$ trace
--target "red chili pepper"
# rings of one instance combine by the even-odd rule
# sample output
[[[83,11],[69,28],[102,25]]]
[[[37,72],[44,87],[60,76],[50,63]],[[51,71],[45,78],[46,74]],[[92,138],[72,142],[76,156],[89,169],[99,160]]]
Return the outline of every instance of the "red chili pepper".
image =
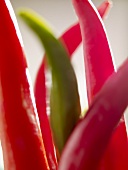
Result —
[[[102,170],[101,167],[101,166],[104,167],[103,170],[127,170],[128,168],[128,140],[126,140],[127,135],[126,131],[126,127],[124,121],[125,120],[121,120],[113,135],[105,152],[105,155],[104,155],[99,169]],[[119,139],[120,137],[120,141]]]
[[[86,73],[87,85],[88,99],[90,104],[91,102],[93,97],[100,89],[106,80],[114,71],[113,61],[112,60],[110,48],[108,43],[108,39],[107,39],[105,30],[100,17],[94,6],[92,6],[91,2],[87,0],[74,0],[73,2],[76,12],[78,16],[81,29],[82,37],[83,38],[84,50],[85,67]]]
[[[0,99],[1,111],[0,117],[1,125],[1,139],[3,151],[4,159],[4,166],[6,170],[12,169],[15,170],[47,170],[49,169],[46,156],[41,134],[40,129],[38,125],[36,117],[36,113],[32,99],[32,96],[30,90],[30,86],[28,80],[28,72],[24,55],[21,45],[17,36],[16,29],[12,20],[11,16],[13,12],[9,1],[1,0],[0,5],[0,12],[1,10],[0,19],[0,91],[0,95],[1,101]]]
[[[62,40],[67,48],[68,51],[70,55],[69,55],[71,58],[73,53],[80,44],[82,41],[81,32],[79,23],[77,23],[64,32],[60,38],[60,40]],[[110,1],[106,0],[98,7],[98,11],[100,15],[102,18],[103,20],[105,17],[108,13],[112,5],[112,3]]]
[[[128,105],[128,75],[127,77],[128,71],[128,58],[120,69],[119,69],[117,73],[113,73],[113,74],[104,85],[98,94],[93,101],[93,102],[88,112],[88,116],[85,116],[85,117],[78,125],[75,129],[70,138],[64,150],[59,163],[59,170],[93,170],[97,170],[101,159],[110,139],[113,132],[115,128],[118,124],[122,116],[124,111]],[[128,169],[128,158],[127,156],[127,161],[125,165],[124,170]]]
[[[104,31],[104,27],[100,18],[96,10],[93,6],[90,1],[86,0],[74,0],[74,6],[76,10],[79,20],[81,27],[83,38],[85,57],[86,76],[88,93],[89,103],[91,103],[94,95],[98,92],[108,77],[114,72],[114,68],[108,42],[106,35],[106,32]],[[119,129],[122,127],[119,126],[116,130],[117,136],[116,134],[116,138],[113,136],[107,149],[105,158],[103,158],[103,161],[105,165],[106,165],[108,161],[107,160],[112,158],[110,154],[107,154],[113,152],[118,155],[111,160],[113,163],[111,168],[109,167],[108,170],[113,169],[112,167],[116,166],[114,164],[119,155],[122,155],[122,159],[120,165],[125,166],[126,162],[126,158],[125,160],[124,158],[126,154],[128,157],[128,153],[127,146],[128,148],[127,140],[127,136],[125,128],[123,129]],[[121,141],[120,134],[120,130],[122,130],[123,136],[125,140]],[[120,148],[119,145],[116,145],[118,139],[119,142],[120,140]],[[123,120],[123,122],[124,126],[125,127],[125,124]],[[124,151],[124,147],[126,148]]]
[[[38,113],[39,117],[41,130],[43,138],[45,148],[48,161],[50,169],[53,170],[57,169],[57,161],[56,157],[55,148],[53,140],[50,126],[46,109],[47,108],[46,101],[46,89],[45,78],[45,74],[44,70],[46,67],[46,66],[45,62],[43,62],[38,72],[38,74],[36,78],[35,87],[35,96],[37,108]]]
[[[98,11],[102,19],[104,19],[107,15],[112,5],[112,2],[109,0],[105,0],[100,6],[100,8],[98,8]]]
[[[36,79],[35,86],[35,95],[37,107],[38,112],[41,126],[41,129],[43,137],[45,147],[48,161],[49,163],[49,165],[52,169],[53,163],[56,165],[56,160],[54,150],[54,146],[52,141],[52,137],[49,124],[48,119],[46,112],[46,94],[45,75],[45,71],[44,73],[45,65],[44,60],[43,60],[38,72]],[[68,56],[72,57],[72,53],[74,52],[81,42],[82,41],[80,29],[79,23],[77,23],[74,25],[66,31],[64,32],[60,38],[61,41],[63,41],[70,55]],[[98,10],[101,15],[101,17],[105,17],[103,16],[106,15],[106,11],[108,11],[109,10],[111,5],[109,1],[106,1],[102,3],[98,9]],[[51,160],[52,157],[52,162]],[[44,56],[43,58],[45,58]]]

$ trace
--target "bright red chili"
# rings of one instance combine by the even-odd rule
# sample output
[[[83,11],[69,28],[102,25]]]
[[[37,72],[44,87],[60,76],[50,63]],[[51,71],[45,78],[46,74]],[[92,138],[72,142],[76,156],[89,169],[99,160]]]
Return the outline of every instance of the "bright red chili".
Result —
[[[49,169],[46,156],[43,142],[40,129],[37,122],[36,116],[36,112],[33,104],[32,97],[30,90],[30,85],[28,81],[28,71],[24,54],[19,40],[16,31],[13,21],[11,17],[12,11],[10,14],[11,7],[9,1],[1,0],[0,3],[0,12],[1,10],[0,19],[0,92],[1,92],[0,96],[1,100],[0,99],[1,111],[0,117],[1,125],[1,139],[3,150],[4,160],[4,164],[5,170],[11,169],[22,170],[43,170],[43,169],[47,170]]]

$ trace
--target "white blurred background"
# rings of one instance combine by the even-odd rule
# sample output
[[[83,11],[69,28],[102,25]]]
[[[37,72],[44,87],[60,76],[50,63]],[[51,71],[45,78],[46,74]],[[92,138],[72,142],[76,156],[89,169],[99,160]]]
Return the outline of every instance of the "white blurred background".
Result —
[[[71,24],[75,23],[77,19],[75,12],[71,3],[71,0],[11,0],[11,2],[15,12],[19,9],[19,8],[24,7],[30,8],[34,10],[44,17],[53,27],[57,35],[58,36],[66,30]],[[127,46],[128,42],[128,25],[127,21],[128,13],[127,7],[128,9],[128,1],[126,0],[113,0],[113,6],[107,19],[104,21],[112,49],[117,67],[128,57],[128,50]],[[43,49],[40,45],[40,43],[36,37],[26,26],[18,17],[18,21],[23,40],[26,54],[29,66],[30,73],[32,80],[32,81],[34,85],[35,76],[38,68],[42,60],[43,53]],[[78,49],[73,60],[73,64],[77,73],[77,74],[80,90],[82,108],[86,104],[85,97],[86,99],[85,83],[83,79],[84,74],[82,69],[80,69],[82,64],[82,45],[79,51]],[[97,7],[104,0],[92,0]],[[81,60],[80,58],[81,55]],[[78,59],[79,56],[79,61]]]

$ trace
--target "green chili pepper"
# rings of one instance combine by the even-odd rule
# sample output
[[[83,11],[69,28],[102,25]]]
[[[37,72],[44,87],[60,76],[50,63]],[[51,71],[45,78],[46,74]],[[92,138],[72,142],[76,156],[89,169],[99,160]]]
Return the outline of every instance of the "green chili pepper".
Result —
[[[46,56],[52,73],[52,85],[50,105],[51,107],[51,114],[50,119],[56,146],[57,146],[60,153],[61,153],[64,146],[69,136],[70,135],[79,119],[81,111],[79,97],[77,83],[74,71],[69,60],[68,54],[59,40],[57,40],[54,36],[46,22],[39,16],[35,13],[27,9],[28,10],[21,10],[19,14],[20,16],[35,33],[37,34],[41,41],[43,46],[44,46],[46,52]]]

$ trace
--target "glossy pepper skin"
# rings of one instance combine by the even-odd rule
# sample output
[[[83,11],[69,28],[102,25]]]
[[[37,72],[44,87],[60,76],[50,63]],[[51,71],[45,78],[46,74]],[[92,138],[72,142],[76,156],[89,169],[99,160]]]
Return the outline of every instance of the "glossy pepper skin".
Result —
[[[118,124],[123,114],[123,113],[128,105],[128,79],[127,75],[128,71],[128,58],[121,68],[119,69],[117,73],[113,73],[113,75],[109,78],[100,91],[96,96],[91,105],[88,111],[88,116],[85,116],[85,117],[78,125],[75,129],[70,138],[65,148],[59,163],[59,170],[73,170],[71,169],[78,170],[98,170],[99,168],[100,161],[105,151],[112,134],[113,134],[115,128]],[[127,169],[128,165],[127,165],[123,168]],[[113,93],[116,95],[111,95]],[[121,88],[122,90],[119,89]],[[109,122],[109,127],[108,125]]]
[[[100,167],[103,167],[103,169],[101,168],[101,170],[106,170],[112,169],[113,170],[127,170],[128,168],[128,140],[126,140],[127,138],[126,125],[125,127],[124,119],[121,119],[111,138],[107,148],[106,149],[105,153],[101,161],[100,166]]]
[[[56,162],[54,150],[54,146],[52,138],[52,136],[48,119],[46,111],[46,96],[47,90],[46,85],[45,74],[46,66],[44,58],[46,57],[44,54],[43,60],[41,64],[36,77],[35,86],[35,96],[38,113],[41,126],[41,131],[43,136],[44,144],[49,164],[49,167],[51,163],[51,169],[53,165],[53,160],[56,165]],[[59,38],[67,49],[70,59],[72,59],[72,55],[81,42],[82,40],[81,34],[80,27],[79,23],[76,23],[65,31],[60,38]],[[108,12],[111,6],[111,3],[108,1],[104,1],[98,8],[99,13],[103,19],[105,16]],[[52,156],[52,160],[51,162],[51,158]]]
[[[54,35],[51,30],[49,26],[44,19],[31,10],[23,10],[19,12],[20,17],[25,21],[25,22],[37,35],[41,41],[42,44],[46,52],[47,59],[52,75],[52,86],[50,94],[50,107],[51,111],[50,116],[50,121],[53,133],[54,140],[59,153],[61,153],[65,144],[66,143],[68,138],[72,132],[78,121],[80,117],[81,111],[80,102],[79,98],[77,82],[74,70],[70,62],[67,51],[62,44]]]
[[[44,147],[40,130],[36,117],[36,110],[34,107],[30,90],[30,85],[28,81],[28,71],[24,53],[17,35],[16,28],[14,25],[12,18],[12,9],[9,1],[1,0],[0,3],[0,12],[1,10],[0,19],[0,107],[0,113],[1,135],[0,133],[3,151],[4,161],[4,169],[9,170],[13,169],[14,170],[47,170],[49,169],[47,161]]]
[[[37,109],[40,123],[41,131],[43,138],[45,148],[46,152],[46,154],[50,169],[53,170],[57,169],[57,161],[55,148],[53,139],[50,125],[48,116],[46,112],[47,108],[46,99],[47,101],[46,92],[46,88],[45,73],[46,65],[44,61],[41,66],[39,71],[38,72],[38,76],[36,77],[35,90],[35,97]]]
[[[41,127],[41,130],[43,138],[45,148],[47,157],[49,164],[50,168],[54,167],[55,164],[56,166],[56,158],[54,150],[54,145],[53,141],[50,127],[46,110],[47,105],[46,104],[46,96],[47,90],[46,85],[45,74],[46,66],[44,58],[46,57],[44,54],[43,60],[41,64],[36,77],[35,86],[35,96],[37,108],[38,113]],[[70,58],[72,58],[72,55],[81,42],[82,40],[79,23],[77,23],[75,24],[65,31],[59,39],[62,41],[67,49]],[[108,12],[111,6],[110,2],[108,1],[104,1],[98,8],[98,10],[102,18],[105,18],[105,16]]]
[[[98,12],[94,6],[91,1],[85,0],[74,0],[73,2],[76,13],[79,19],[79,20],[83,42],[84,58],[85,64],[85,68],[87,83],[87,88],[88,98],[89,104],[90,104],[94,96],[100,89],[108,77],[113,73],[115,69],[113,63],[113,59],[111,50],[104,26],[104,25]]]
[[[7,45],[7,52],[2,44],[0,49],[1,53],[5,58],[0,65],[0,76],[1,80],[0,85],[0,95],[1,99],[0,103],[1,107],[1,129],[2,143],[4,152],[5,168],[10,170],[10,168],[15,169],[51,169],[52,163],[48,168],[43,142],[41,138],[41,133],[35,117],[36,112],[33,104],[30,90],[30,86],[28,80],[28,72],[26,63],[23,52],[21,47],[16,49],[16,51],[21,49],[22,58],[19,58],[20,54],[19,52],[14,53],[13,48],[10,49]],[[120,131],[125,130],[124,122],[119,122],[124,110],[128,105],[128,83],[127,79],[128,67],[128,59],[125,64],[119,69],[117,73],[113,73],[113,74],[110,78],[100,90],[99,94],[95,97],[91,105],[86,117],[81,121],[75,129],[68,142],[62,155],[59,165],[59,169],[62,170],[74,169],[78,170],[87,169],[91,170],[98,169],[100,162],[101,158],[106,149],[106,147],[110,138],[118,123],[119,131],[115,132],[112,139],[113,145],[118,135],[118,137],[122,135],[122,139],[126,142],[126,146],[123,147],[123,150],[127,148],[127,142],[125,138],[125,132],[123,135]],[[118,165],[120,170],[128,169],[127,161],[127,154],[125,160],[125,165],[120,164],[113,166],[113,160],[109,155],[110,160],[105,163],[103,168],[104,170],[108,169],[109,170],[113,167],[118,168]],[[9,85],[10,77],[3,77],[13,74],[15,69],[16,78],[11,79],[17,83],[13,86],[17,89],[13,89],[12,88],[12,82]],[[41,161],[35,162],[30,165],[30,162],[35,160],[30,149],[31,145],[34,146],[33,150],[33,154],[37,153],[36,154]],[[18,138],[17,136],[16,129],[12,128],[12,122],[16,124],[18,129],[17,130],[21,130],[22,125],[25,135],[20,131]],[[9,60],[9,64],[7,64],[7,58],[5,57],[12,49],[13,53],[10,55],[12,60]],[[16,118],[20,123],[18,126],[15,119],[11,120],[7,113],[11,113],[12,116],[16,116]],[[19,150],[25,151],[24,146],[26,146],[27,151],[25,156],[17,154]],[[31,142],[30,148],[28,145],[28,138],[33,140],[35,140]],[[5,69],[10,69],[11,73],[5,74]],[[117,152],[112,152],[113,147],[106,151],[109,151],[114,155]],[[26,155],[30,156],[27,163],[26,161]],[[14,110],[14,101],[18,104]],[[23,117],[27,119],[24,119],[25,127],[24,127],[22,119]],[[6,63],[8,67],[7,68],[1,65]],[[23,113],[19,120],[19,113]],[[121,144],[116,141],[116,145],[118,146]],[[14,99],[19,96],[18,101],[15,100]],[[25,132],[29,132],[29,136],[24,136],[28,133]],[[16,94],[12,96],[13,91],[15,93],[16,90]],[[8,40],[11,42],[15,42],[15,38],[13,41]],[[110,95],[114,92],[115,96]],[[13,60],[15,63],[10,64]],[[16,58],[14,54],[18,54]],[[34,135],[30,132],[34,131]],[[53,170],[57,167],[52,167]],[[110,125],[108,127],[108,120]],[[39,147],[37,150],[35,146]],[[18,43],[14,43],[15,46]],[[17,58],[20,60],[14,60]],[[5,88],[7,88],[7,93],[5,89]],[[16,113],[12,113],[13,110]],[[0,18],[2,22],[4,21]],[[2,42],[7,42],[6,40]],[[11,65],[14,67],[9,67]],[[9,91],[9,95],[7,95]],[[9,126],[11,127],[9,130]],[[10,90],[11,88],[12,92]]]
[[[93,101],[93,97],[99,92],[104,83],[107,79],[114,71],[115,73],[115,68],[113,62],[112,54],[108,41],[104,27],[104,26],[99,15],[98,16],[98,12],[90,0],[73,0],[73,3],[77,14],[79,19],[82,34],[83,42],[84,53],[85,65],[86,78],[87,82],[87,86],[89,105]],[[106,168],[106,170],[113,169],[117,170],[117,166],[120,170],[121,167],[125,167],[127,163],[126,162],[128,155],[128,143],[126,129],[124,120],[122,118],[121,125],[116,128],[116,135],[113,135],[111,139],[105,155],[103,159],[102,160],[103,162],[101,163],[104,169]],[[123,141],[120,137],[121,133],[120,133],[122,130]],[[112,152],[115,156],[111,156]],[[121,142],[116,142],[119,141]],[[123,149],[126,148],[125,150]],[[107,163],[110,162],[112,163]]]

